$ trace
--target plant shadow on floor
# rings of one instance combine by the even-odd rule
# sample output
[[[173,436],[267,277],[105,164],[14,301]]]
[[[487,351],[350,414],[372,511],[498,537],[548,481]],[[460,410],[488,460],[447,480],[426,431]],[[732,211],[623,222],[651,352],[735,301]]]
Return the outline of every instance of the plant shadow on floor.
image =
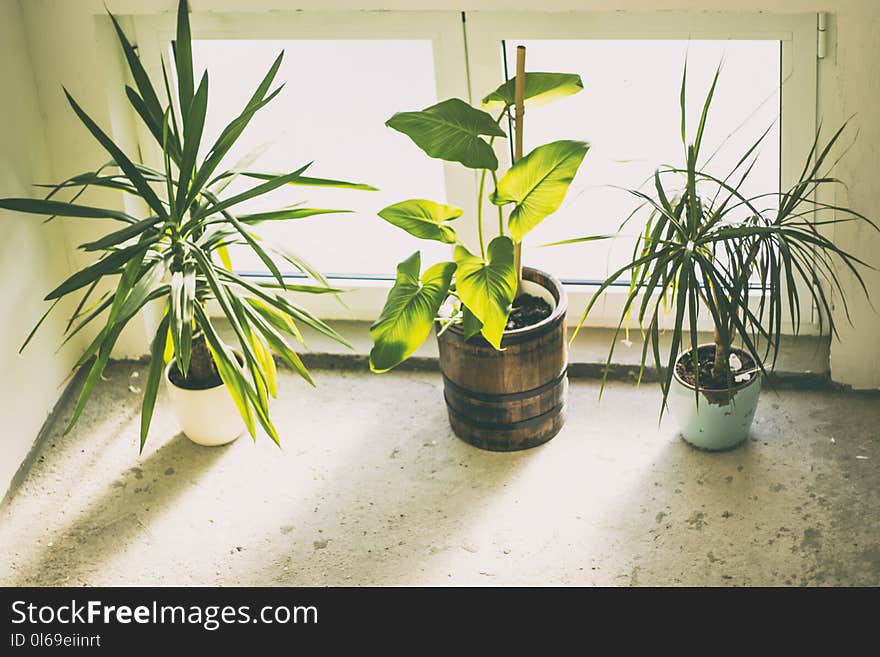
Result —
[[[806,582],[821,569],[816,548],[805,539],[819,534],[828,514],[815,500],[816,474],[810,461],[793,462],[791,444],[780,431],[777,418],[782,412],[768,409],[766,401],[746,441],[734,449],[712,452],[695,449],[671,429],[665,432],[667,442],[607,512],[628,536],[619,555],[613,584],[636,586],[777,586]]]
[[[129,544],[148,532],[151,520],[173,505],[176,499],[201,476],[227,451],[223,448],[205,448],[195,445],[183,433],[179,433],[149,456],[120,472],[114,481],[82,510],[78,510],[67,524],[52,528],[51,539],[40,547],[27,549],[10,577],[14,586],[78,585],[88,583],[101,566],[114,558]]]
[[[318,508],[298,497],[275,509],[263,536],[251,536],[251,543],[265,547],[249,550],[248,560],[221,582],[225,585],[343,586],[348,584],[390,586],[405,585],[440,579],[427,575],[428,560],[435,555],[459,555],[464,561],[477,549],[469,544],[468,535],[479,527],[480,520],[509,482],[533,461],[546,446],[514,453],[487,452],[471,446],[451,434],[442,399],[437,395],[413,420],[407,436],[390,439],[384,417],[365,429],[345,457],[323,479],[322,488],[308,497],[320,505],[320,517],[315,519]]]

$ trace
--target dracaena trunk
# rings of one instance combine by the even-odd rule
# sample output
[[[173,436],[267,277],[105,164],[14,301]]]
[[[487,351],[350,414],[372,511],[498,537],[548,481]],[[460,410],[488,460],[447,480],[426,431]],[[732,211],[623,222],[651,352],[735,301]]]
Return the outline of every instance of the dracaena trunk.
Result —
[[[200,331],[193,335],[191,355],[187,380],[195,383],[204,384],[211,383],[220,379],[217,368],[209,349],[204,334]]]
[[[715,348],[715,353],[713,369],[713,377],[716,381],[725,382],[728,380],[730,373],[730,365],[729,361],[730,355],[730,346],[722,337],[716,327],[714,336]]]

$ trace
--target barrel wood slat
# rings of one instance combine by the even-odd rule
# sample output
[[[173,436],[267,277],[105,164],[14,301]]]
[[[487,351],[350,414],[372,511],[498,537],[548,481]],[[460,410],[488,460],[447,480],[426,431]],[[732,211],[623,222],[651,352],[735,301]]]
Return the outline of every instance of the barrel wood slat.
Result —
[[[467,442],[481,448],[494,451],[514,451],[534,447],[548,441],[558,433],[565,421],[568,386],[567,375],[567,347],[565,317],[567,302],[565,292],[558,280],[541,271],[524,267],[523,278],[538,284],[550,292],[556,303],[552,314],[540,323],[522,329],[505,332],[501,345],[502,351],[495,350],[479,335],[465,341],[460,325],[452,325],[438,337],[444,392],[451,425],[455,434]]]

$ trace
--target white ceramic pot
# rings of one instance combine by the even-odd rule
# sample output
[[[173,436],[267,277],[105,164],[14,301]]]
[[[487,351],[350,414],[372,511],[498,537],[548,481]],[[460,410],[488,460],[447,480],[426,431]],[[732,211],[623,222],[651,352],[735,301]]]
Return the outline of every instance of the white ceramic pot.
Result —
[[[191,390],[179,387],[170,380],[169,373],[175,361],[171,360],[165,368],[165,380],[170,400],[183,432],[191,441],[204,446],[217,446],[229,443],[237,439],[246,429],[244,422],[228,389],[224,384],[201,390]]]
[[[667,401],[669,409],[678,424],[681,435],[691,445],[704,450],[715,451],[730,449],[742,443],[747,437],[756,411],[761,385],[760,371],[748,381],[734,386],[730,395],[725,391],[700,391],[698,403],[692,386],[680,378],[676,372],[672,380]],[[677,358],[676,365],[683,359],[691,357],[690,349]]]

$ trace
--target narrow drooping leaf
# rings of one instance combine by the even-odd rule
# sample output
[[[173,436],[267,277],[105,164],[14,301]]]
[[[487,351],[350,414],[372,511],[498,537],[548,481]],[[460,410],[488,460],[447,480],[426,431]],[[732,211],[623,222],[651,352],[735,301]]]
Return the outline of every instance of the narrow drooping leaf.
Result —
[[[189,191],[205,121],[207,109],[208,89],[208,75],[206,71],[203,75],[183,120],[183,151],[181,159],[176,197],[176,206],[181,214],[187,209]]]
[[[18,351],[20,355],[27,346],[39,328],[61,299],[56,299],[41,317],[29,333]]]
[[[278,88],[267,97],[266,95],[278,71],[284,55],[283,50],[276,58],[240,115],[224,128],[209,152],[195,176],[191,190],[190,200],[200,193],[224,158],[243,132],[257,111],[266,105],[282,90]],[[225,183],[214,190],[218,193],[236,176],[232,174],[225,177]],[[238,166],[248,166],[259,154],[259,150],[255,156],[245,158]]]
[[[214,204],[209,205],[198,213],[195,219],[200,219],[204,217],[219,213],[230,208],[235,205],[265,194],[284,185],[288,184],[292,181],[297,179],[311,164],[310,163],[291,173],[267,181],[241,193]]]
[[[56,288],[46,295],[45,299],[50,300],[58,298],[83,287],[91,283],[98,278],[116,273],[135,256],[144,252],[149,248],[150,242],[135,244],[113,252],[100,260],[73,274]]]
[[[169,325],[169,315],[166,313],[160,322],[151,344],[151,359],[147,379],[144,388],[144,395],[141,412],[140,433],[140,452],[142,453],[147,439],[164,366],[163,352]]]
[[[255,224],[267,221],[280,221],[300,219],[325,214],[350,213],[351,210],[328,209],[314,208],[294,207],[284,209],[250,214],[238,215],[237,218],[241,223],[250,224]]]
[[[120,167],[145,201],[160,218],[167,219],[167,213],[162,203],[134,164],[123,152],[84,111],[66,90],[64,91],[68,101],[76,114],[87,128],[111,156],[116,164]]]
[[[305,176],[301,176],[291,181],[287,184],[298,186],[328,187],[333,188],[366,191],[378,191],[377,188],[367,184],[339,180],[327,179]],[[270,180],[281,174],[273,174],[245,171],[241,175],[257,179]]]
[[[194,85],[190,26],[188,0],[179,0],[177,11],[177,22],[176,39],[173,44],[173,50],[177,74],[179,98],[181,105],[181,113],[185,115],[192,101]]]
[[[112,247],[117,246],[146,232],[153,228],[158,223],[159,218],[154,216],[139,221],[126,227],[108,234],[94,241],[82,244],[78,247],[86,251],[91,251],[106,250]]]
[[[124,212],[118,210],[103,208],[98,208],[50,200],[23,198],[2,198],[0,202],[0,208],[20,212],[44,215],[89,218],[109,218],[133,224],[138,221]]]

